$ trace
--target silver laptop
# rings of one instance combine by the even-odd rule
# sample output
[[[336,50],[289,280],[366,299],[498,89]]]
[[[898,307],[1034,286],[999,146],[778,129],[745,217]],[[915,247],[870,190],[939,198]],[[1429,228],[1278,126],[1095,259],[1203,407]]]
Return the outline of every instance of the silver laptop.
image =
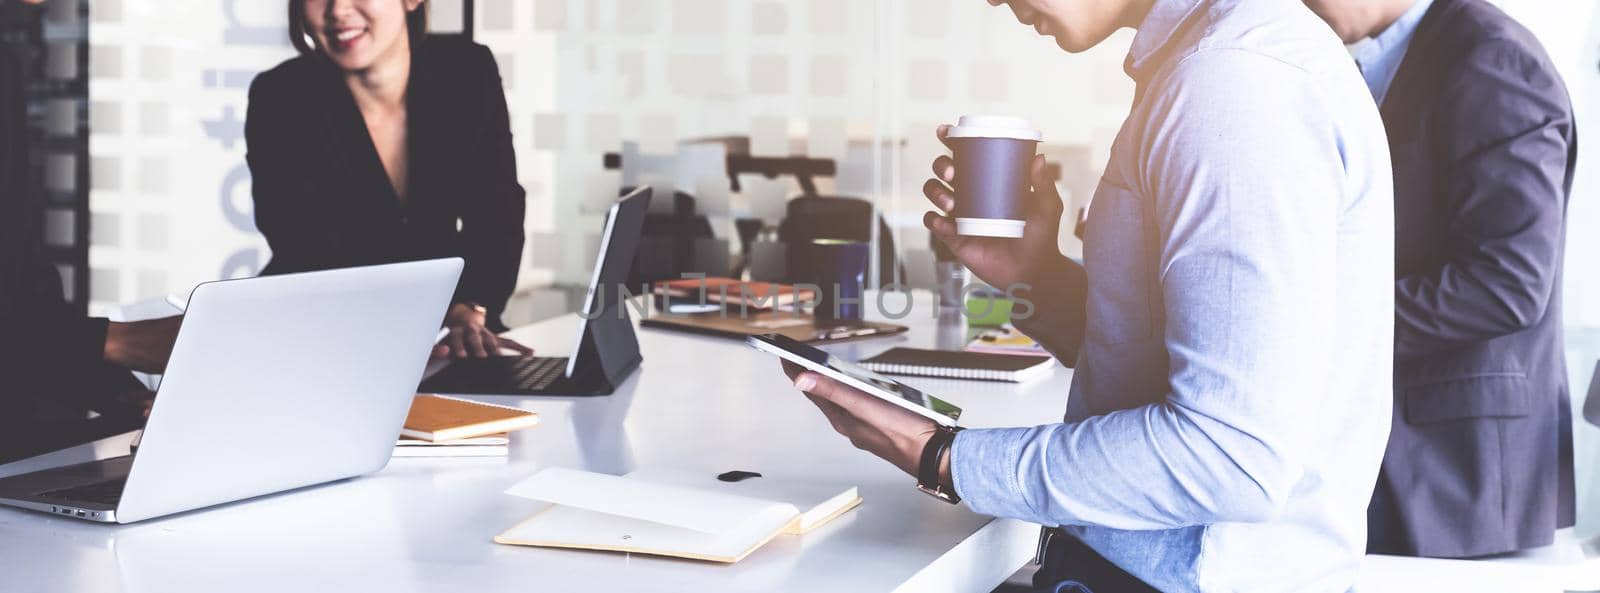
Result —
[[[460,275],[463,261],[453,258],[409,263],[208,283],[195,289],[137,454],[0,479],[0,503],[77,519],[108,523],[129,523],[374,472],[386,466]]]

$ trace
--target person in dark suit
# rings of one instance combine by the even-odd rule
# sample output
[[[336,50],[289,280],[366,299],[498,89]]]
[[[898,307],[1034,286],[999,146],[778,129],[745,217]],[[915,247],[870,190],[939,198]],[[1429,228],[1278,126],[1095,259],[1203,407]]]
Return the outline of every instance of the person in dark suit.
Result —
[[[40,215],[32,202],[24,89],[25,71],[12,48],[0,45],[0,306],[0,330],[6,337],[0,357],[0,374],[7,382],[0,394],[0,464],[136,428],[151,394],[132,378],[127,369],[158,372],[164,368],[182,317],[131,323],[113,323],[81,314],[63,298],[60,274],[41,257],[39,238],[35,225]],[[0,5],[0,10],[20,10],[28,7]],[[100,416],[94,421],[86,420],[91,410]]]
[[[265,275],[453,256],[465,258],[465,269],[445,322],[451,334],[434,353],[439,356],[490,356],[503,347],[527,353],[532,351],[494,333],[503,328],[499,318],[516,283],[523,245],[524,193],[517,180],[506,102],[496,64],[490,49],[463,39],[426,36],[426,8],[421,0],[290,0],[290,38],[301,54],[258,76],[251,85],[246,125],[247,159],[252,173],[256,223],[273,251]]]
[[[1396,213],[1395,405],[1391,435],[1369,512],[1369,552],[1442,557],[1477,557],[1551,544],[1554,530],[1574,523],[1569,394],[1563,353],[1561,290],[1566,211],[1576,160],[1576,130],[1569,96],[1549,57],[1530,31],[1484,0],[1306,0],[1347,41],[1380,105],[1392,152]]]

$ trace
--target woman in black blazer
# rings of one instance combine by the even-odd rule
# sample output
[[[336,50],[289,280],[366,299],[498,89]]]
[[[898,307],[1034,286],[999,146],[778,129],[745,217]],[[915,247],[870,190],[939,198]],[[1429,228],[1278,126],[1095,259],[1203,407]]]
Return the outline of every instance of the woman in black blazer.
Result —
[[[290,0],[290,38],[301,54],[258,76],[251,85],[245,133],[252,176],[256,223],[273,251],[265,275],[453,256],[465,258],[465,268],[445,323],[451,333],[435,352],[436,356],[491,356],[503,347],[532,352],[493,333],[503,328],[498,319],[516,283],[524,239],[525,194],[517,181],[506,103],[495,60],[488,48],[463,39],[425,37],[426,9],[421,0]]]

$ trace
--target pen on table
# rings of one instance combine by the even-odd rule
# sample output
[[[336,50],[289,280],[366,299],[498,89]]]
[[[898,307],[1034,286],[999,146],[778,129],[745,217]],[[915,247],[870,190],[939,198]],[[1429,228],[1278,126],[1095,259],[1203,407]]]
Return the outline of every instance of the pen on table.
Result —
[[[878,330],[874,328],[860,328],[858,329],[846,329],[832,330],[826,329],[818,330],[815,336],[816,339],[829,340],[837,340],[871,335],[876,334]]]

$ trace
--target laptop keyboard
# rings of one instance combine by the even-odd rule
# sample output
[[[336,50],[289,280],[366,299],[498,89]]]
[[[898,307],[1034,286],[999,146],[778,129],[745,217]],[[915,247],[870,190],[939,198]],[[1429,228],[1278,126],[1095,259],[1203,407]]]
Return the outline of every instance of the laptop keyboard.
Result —
[[[567,359],[552,357],[526,357],[516,359],[512,370],[519,390],[534,391],[542,390],[564,375]]]
[[[38,494],[40,498],[70,502],[83,502],[116,505],[119,501],[125,486],[126,478],[119,478],[114,480],[48,491]]]
[[[418,391],[434,393],[471,393],[500,395],[521,394],[542,394],[553,388],[559,389],[560,382],[566,378],[565,373],[569,359],[565,357],[493,357],[484,359],[468,358],[453,361],[440,373],[424,381]]]

